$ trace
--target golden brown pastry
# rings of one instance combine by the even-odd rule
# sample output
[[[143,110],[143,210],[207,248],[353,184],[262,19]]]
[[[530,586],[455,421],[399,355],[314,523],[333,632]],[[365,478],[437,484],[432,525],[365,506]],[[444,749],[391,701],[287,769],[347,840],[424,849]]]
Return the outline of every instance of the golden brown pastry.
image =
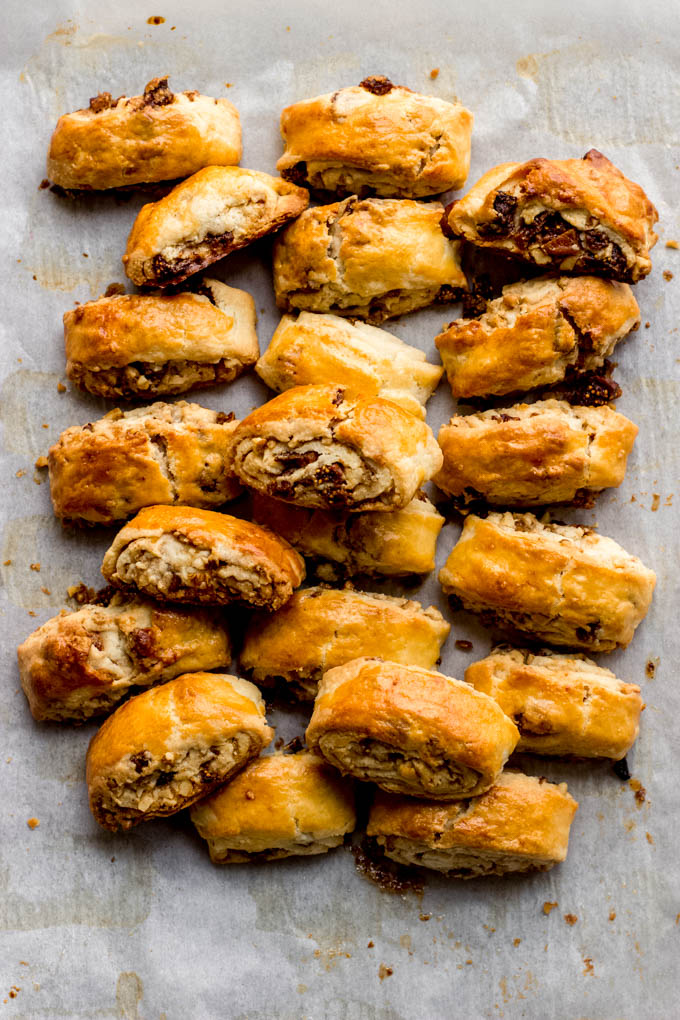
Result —
[[[570,826],[579,804],[568,794],[566,784],[555,784],[517,772],[505,771],[492,789],[469,802],[444,804],[388,795],[378,791],[370,812],[367,834],[375,839],[389,858],[406,865],[415,865],[446,873],[448,877],[465,879],[518,872],[545,871],[566,859]]]
[[[605,652],[628,645],[649,608],[656,579],[654,572],[611,539],[599,535],[587,527],[541,523],[532,514],[490,513],[486,519],[468,515],[463,531],[439,575],[443,590],[466,609],[483,614],[483,622],[529,635],[555,646]]]
[[[396,404],[378,397],[353,396],[341,386],[327,385],[295,387],[277,396],[244,418],[233,434],[233,470],[243,484],[283,501],[306,507],[354,511],[402,509],[411,501],[418,489],[442,467],[442,453],[428,425]]]
[[[233,780],[210,797],[191,807],[191,818],[200,836],[207,840],[211,860],[216,864],[234,864],[276,860],[292,856],[321,854],[342,844],[345,834],[353,832],[356,824],[353,783],[342,777],[322,760],[306,750],[295,754],[275,754],[259,758],[250,764]]]
[[[159,505],[146,508],[120,530],[103,559],[102,574],[114,587],[133,591],[137,590],[161,600],[220,605],[236,601],[273,610],[281,606],[305,577],[304,561],[287,542],[263,527],[241,519],[207,510]]]
[[[640,311],[629,285],[587,277],[539,278],[506,286],[501,297],[491,301],[481,318],[453,320],[435,340],[454,396],[460,398],[512,393],[552,384],[572,375],[600,367],[612,352],[617,342],[639,326]]]
[[[144,183],[166,181],[189,176],[205,166],[237,164],[241,157],[241,127],[237,110],[226,98],[215,99],[192,90],[175,94],[168,88],[168,76],[149,81],[142,96],[113,98],[107,91],[91,99],[88,107],[60,117],[50,143],[47,164],[47,176],[52,182],[66,189],[109,189]]]
[[[90,743],[87,754],[86,777],[91,811],[99,824],[108,830],[128,829],[142,821],[175,813],[211,792],[241,769],[270,743],[274,733],[265,720],[265,707],[259,692],[253,684],[231,675],[200,672],[184,675],[136,696],[117,709],[104,723]]]
[[[302,212],[308,205],[309,195],[306,190],[262,172],[231,166],[210,166],[202,169],[178,185],[166,197],[142,207],[133,225],[122,261],[127,275],[138,286],[165,286],[177,284],[229,254],[276,230]]]
[[[363,656],[379,656],[401,664],[433,668],[439,659],[441,648],[451,628],[435,607],[423,609],[419,603],[406,599],[348,589],[336,590],[320,587],[311,587],[294,593],[290,600],[274,614],[258,614],[249,624],[240,658],[241,668],[260,686],[284,680],[290,693],[300,700],[313,700],[316,696],[320,679],[327,670]]]
[[[438,438],[444,457],[443,467],[433,481],[461,507],[480,501],[503,506],[534,506],[557,502],[592,506],[592,497],[603,489],[620,485],[624,477],[627,460],[638,430],[630,420],[608,407],[575,407],[564,401],[550,399],[453,418],[441,428]]]
[[[406,200],[378,199],[359,200],[351,196],[342,202],[308,209],[280,235],[274,246],[274,283],[277,305],[286,312],[298,309],[359,317],[377,323],[438,301],[456,301],[469,288],[460,263],[460,245],[444,236],[441,229],[442,205],[437,202],[424,203]]]
[[[390,792],[440,800],[454,800],[474,796],[492,787],[519,738],[518,730],[492,699],[475,691],[468,684],[426,669],[373,658],[358,658],[327,671],[321,680],[306,738],[309,747],[319,752],[330,764],[362,781],[372,782]]]
[[[404,509],[396,511],[371,511],[363,513],[342,513],[319,510],[315,511],[287,504],[258,493],[253,496],[253,518],[282,536],[303,555],[321,561],[316,568],[318,576],[329,581],[361,574],[393,576],[405,576],[428,573],[434,569],[436,542],[445,520],[421,491]]]
[[[21,683],[34,718],[40,721],[83,721],[95,715],[106,713],[134,687],[147,687],[173,678],[184,672],[228,666],[231,659],[230,639],[224,622],[216,612],[187,608],[172,608],[144,599],[104,593],[104,602],[87,605],[75,612],[56,616],[34,631],[17,649]]]
[[[129,399],[179,394],[188,390],[233,381],[259,357],[254,300],[248,293],[204,277],[198,293],[178,293],[170,296],[127,294],[103,297],[66,312],[64,316],[64,330],[67,376],[80,388],[99,396]]]
[[[504,163],[487,172],[462,199],[453,202],[446,210],[445,223],[451,236],[462,237],[476,245],[493,248],[553,270],[580,273],[594,273],[617,280],[635,282],[648,274],[652,267],[649,251],[658,240],[653,227],[658,218],[657,211],[640,186],[629,180],[600,152],[592,148],[582,159],[550,160],[539,158],[523,163]]]
[[[460,104],[418,94],[405,87],[395,85],[382,75],[363,79],[359,86],[346,88],[289,106],[281,114],[281,131],[286,149],[276,166],[284,179],[316,189],[334,192],[341,197],[351,194],[407,198],[418,198],[461,188],[468,174],[473,115]]]
[[[116,408],[99,421],[67,429],[49,452],[49,471],[52,500],[56,516],[69,523],[107,524],[133,516],[142,507],[155,504],[184,504],[196,507],[215,507],[237,497],[242,490],[231,470],[232,457],[231,446],[232,435],[238,424],[231,415],[181,401],[174,404],[159,403],[125,412]]]
[[[520,735],[517,751],[545,755],[571,755],[585,757],[603,757],[619,760],[625,757],[638,736],[640,714],[644,707],[638,686],[620,681],[615,674],[582,655],[557,654],[544,649],[537,654],[528,650],[499,646],[483,659],[470,665],[465,672],[465,680],[478,690],[493,698],[518,727]]]
[[[429,364],[422,351],[405,343],[386,331],[359,321],[352,322],[339,316],[303,312],[296,318],[283,316],[266,350],[257,363],[256,372],[269,387],[280,392],[299,385],[320,384],[340,384],[349,393],[380,397],[394,401],[421,418],[425,416],[425,405],[443,375],[443,366]]]

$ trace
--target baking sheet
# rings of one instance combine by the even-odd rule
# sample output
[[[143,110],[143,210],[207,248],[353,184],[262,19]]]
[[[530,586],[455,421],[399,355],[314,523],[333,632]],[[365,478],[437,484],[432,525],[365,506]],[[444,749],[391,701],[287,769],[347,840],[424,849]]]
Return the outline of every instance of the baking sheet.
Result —
[[[679,1017],[676,981],[680,918],[675,821],[680,803],[675,771],[679,699],[676,681],[678,532],[673,505],[678,483],[677,405],[680,373],[677,358],[679,252],[664,245],[679,237],[678,8],[665,2],[537,3],[357,2],[329,5],[159,0],[154,7],[121,0],[100,10],[74,0],[35,5],[6,0],[2,50],[4,299],[2,319],[0,414],[4,431],[0,613],[3,663],[0,843],[0,998],[4,1017],[92,1018],[320,1018],[358,1020],[445,1017],[631,1020]],[[526,771],[566,780],[579,802],[567,863],[544,875],[453,883],[433,875],[421,895],[388,896],[356,874],[349,852],[252,868],[217,869],[182,818],[144,825],[121,837],[99,831],[87,809],[83,777],[84,751],[95,726],[75,730],[34,724],[18,686],[14,646],[62,606],[69,583],[100,584],[99,563],[113,531],[64,532],[52,516],[45,474],[32,466],[65,427],[101,416],[111,404],[57,385],[65,378],[60,318],[66,308],[99,295],[111,281],[124,281],[120,259],[140,198],[122,203],[108,195],[70,204],[39,188],[48,140],[58,114],[81,106],[101,90],[135,95],[153,75],[171,73],[170,87],[229,96],[242,113],[245,166],[272,172],[279,154],[278,115],[282,105],[382,73],[415,89],[465,102],[476,115],[470,183],[497,162],[544,155],[573,158],[595,145],[647,190],[662,217],[652,277],[636,286],[644,327],[616,349],[617,377],[625,391],[617,406],[641,426],[622,489],[602,495],[596,509],[559,515],[598,526],[658,571],[653,608],[627,651],[599,659],[625,680],[641,683],[647,704],[639,740],[628,761],[645,798],[615,777],[608,763],[572,764],[525,758]],[[266,241],[221,263],[217,276],[256,295],[261,346],[267,345],[276,322]],[[465,614],[451,614],[432,575],[414,597],[438,606],[455,624],[441,668],[455,677],[490,648],[490,635]],[[241,415],[267,395],[253,376],[188,398]],[[386,327],[433,355],[433,338],[453,312],[440,307],[404,317]],[[455,409],[444,382],[428,407],[428,421],[436,431]],[[302,730],[303,717],[277,714],[278,733],[287,738]],[[457,527],[447,524],[439,541],[438,567],[455,541]],[[471,654],[454,649],[455,638],[472,639]]]

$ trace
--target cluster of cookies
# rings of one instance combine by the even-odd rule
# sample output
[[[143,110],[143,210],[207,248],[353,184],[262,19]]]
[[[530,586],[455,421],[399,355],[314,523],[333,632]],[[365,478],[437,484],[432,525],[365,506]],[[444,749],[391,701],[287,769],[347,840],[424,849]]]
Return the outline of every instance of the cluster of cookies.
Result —
[[[583,160],[536,160],[493,168],[458,202],[419,201],[463,186],[469,168],[472,116],[466,109],[375,78],[285,109],[280,178],[238,167],[241,148],[239,114],[226,100],[169,91],[167,79],[154,79],[137,98],[97,96],[87,109],[62,117],[52,138],[47,168],[52,182],[67,190],[116,188],[186,178],[137,215],[122,263],[141,294],[113,293],[65,313],[67,376],[81,389],[113,399],[157,401],[66,430],[49,453],[54,513],[67,524],[109,525],[126,520],[102,560],[108,587],[87,606],[46,622],[18,650],[22,685],[35,719],[80,722],[111,711],[87,750],[90,807],[99,824],[113,831],[187,808],[214,861],[228,863],[325,852],[355,829],[354,780],[376,786],[366,830],[390,858],[463,877],[547,868],[564,859],[576,803],[564,786],[503,768],[513,751],[621,759],[637,738],[641,693],[580,653],[625,647],[650,606],[655,574],[618,545],[588,528],[545,523],[525,510],[553,503],[581,505],[622,480],[637,426],[609,406],[605,384],[584,389],[594,406],[548,397],[452,418],[436,440],[425,421],[425,404],[446,370],[454,397],[488,400],[562,383],[601,368],[617,342],[640,323],[630,284],[650,272],[656,212],[642,190],[593,149]],[[421,488],[432,480],[445,492],[466,523],[439,577],[443,590],[456,603],[525,642],[543,642],[551,649],[501,646],[466,670],[464,683],[434,671],[451,628],[436,608],[347,586],[301,588],[309,558],[323,582],[368,575],[397,577],[431,572],[443,518]],[[493,250],[546,274],[507,286],[473,318],[456,319],[437,337],[443,368],[375,324],[434,302],[478,298],[463,269],[465,247]],[[284,317],[260,358],[251,296],[198,273],[235,250],[281,228],[274,245],[274,290]],[[233,379],[252,366],[276,396],[241,420],[191,403],[156,400]],[[277,687],[296,703],[314,703],[303,751],[261,755],[273,738],[259,689]],[[251,610],[237,657],[246,679],[218,672],[234,658],[225,605]],[[215,511],[246,488],[251,494],[252,521]],[[339,198],[310,208],[310,192]]]

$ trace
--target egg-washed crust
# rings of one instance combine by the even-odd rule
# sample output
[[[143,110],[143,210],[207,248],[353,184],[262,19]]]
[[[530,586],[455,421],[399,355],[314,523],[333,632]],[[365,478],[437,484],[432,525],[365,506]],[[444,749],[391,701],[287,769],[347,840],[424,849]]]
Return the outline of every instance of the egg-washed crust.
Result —
[[[352,322],[337,315],[303,312],[297,317],[283,316],[266,350],[255,366],[256,372],[271,389],[281,392],[299,385],[330,383],[342,385],[348,393],[379,396],[391,400],[420,417],[425,418],[425,405],[443,375],[443,366],[429,364],[423,351],[408,344],[386,331],[359,321]]]
[[[316,855],[341,844],[346,834],[352,832],[356,824],[353,783],[342,777],[321,759],[305,750],[295,754],[275,754],[259,758],[250,764],[234,779],[209,798],[191,807],[191,818],[201,837],[207,840],[212,861],[217,864],[245,863],[280,859],[293,855]]]
[[[360,84],[296,103],[284,109],[281,116],[281,131],[286,148],[276,166],[283,178],[316,190],[334,192],[339,198],[348,195],[418,198],[458,189],[464,185],[469,169],[473,115],[460,104],[417,93],[382,76],[370,76]]]
[[[110,584],[125,590],[140,590],[146,594],[162,600],[214,605],[240,602],[273,610],[279,608],[305,577],[304,561],[286,541],[264,527],[238,518],[208,510],[160,505],[146,508],[120,530],[104,557],[101,571]]]
[[[352,512],[368,510],[401,509],[411,501],[420,487],[441,468],[442,453],[427,424],[396,404],[378,397],[353,396],[342,387],[327,384],[289,389],[252,412],[238,426],[233,435],[233,468],[242,483],[277,499],[312,508],[348,510]]]
[[[257,688],[249,682],[230,675],[199,672],[184,675],[134,697],[116,710],[104,723],[91,741],[87,752],[86,773],[90,807],[97,822],[108,830],[128,829],[142,821],[173,814],[210,793],[256,757],[271,741],[274,732],[266,723],[264,703]]]
[[[482,614],[483,621],[513,633],[518,632],[555,646],[605,652],[628,645],[649,608],[656,579],[655,573],[611,539],[599,535],[587,527],[541,523],[532,514],[490,513],[486,519],[468,515],[461,535],[438,576],[445,593],[464,608]]]
[[[31,634],[17,649],[21,683],[34,718],[38,720],[82,722],[93,716],[106,713],[134,687],[148,687],[186,672],[227,666],[231,659],[230,639],[225,624],[217,614],[208,610],[168,607],[148,600],[115,593],[107,605],[87,605],[75,612],[54,617]]]
[[[166,197],[142,207],[133,225],[122,261],[127,275],[136,285],[164,287],[177,284],[229,254],[276,230],[303,211],[308,205],[309,195],[306,190],[262,172],[231,166],[209,166],[199,171],[178,185]]]
[[[198,293],[187,292],[170,295],[132,294],[105,296],[67,311],[63,317],[67,376],[78,387],[99,396],[117,399],[151,398],[232,381],[257,361],[259,354],[254,301],[250,294],[213,279],[202,278]]]
[[[359,199],[351,197],[342,202],[308,209],[276,239],[274,250],[274,285],[277,306],[288,313],[295,309],[359,317],[378,324],[387,319],[438,301],[457,301],[469,288],[460,263],[460,245],[444,236],[440,223],[443,208],[440,203],[390,199]]]
[[[329,670],[322,677],[306,736],[308,746],[322,754],[333,766],[357,779],[372,782],[390,792],[442,800],[453,800],[476,795],[488,789],[496,780],[519,739],[518,731],[492,698],[478,693],[466,683],[423,668],[363,656]]]
[[[232,471],[232,434],[239,423],[229,414],[180,401],[174,404],[159,403],[127,412],[115,409],[98,421],[67,429],[49,451],[49,475],[54,512],[65,524],[107,524],[131,517],[145,506],[157,504],[180,504],[208,508],[218,506],[237,497],[243,491]]]
[[[512,163],[503,164],[488,171],[463,198],[448,205],[443,225],[451,237],[462,237],[477,245],[493,248],[559,272],[592,273],[627,282],[635,282],[650,273],[652,265],[649,252],[658,239],[653,227],[658,219],[657,211],[640,186],[630,180],[597,150],[591,148],[582,159],[552,160],[537,158],[522,164]]]
[[[444,456],[444,465],[434,481],[461,510],[480,503],[504,506],[529,507],[551,503],[592,504],[593,496],[605,488],[619,486],[623,480],[627,463],[638,429],[629,419],[608,407],[575,407],[564,401],[546,399],[529,405],[521,404],[453,418],[440,429],[438,440]]]
[[[436,607],[423,608],[420,603],[403,598],[348,589],[339,591],[317,586],[297,591],[285,605],[274,614],[257,614],[249,624],[240,657],[241,668],[258,685],[269,685],[282,680],[292,696],[300,700],[314,700],[323,672],[359,657],[378,655],[389,660],[431,669],[438,662],[441,648],[451,629]]]
[[[559,654],[545,650],[535,653],[528,650],[502,646],[496,648],[485,658],[468,666],[465,675],[466,682],[493,698],[518,727],[521,736],[516,751],[547,755],[610,758],[616,760],[624,758],[638,736],[640,715],[644,707],[639,686],[618,680],[615,674],[582,655]]]
[[[612,352],[617,342],[640,325],[640,311],[631,288],[626,284],[603,280],[593,276],[552,278],[542,277],[505,286],[501,296],[490,302],[480,318],[453,320],[435,339],[454,397],[460,398],[508,394],[557,383],[566,378],[601,367]]]
[[[111,93],[105,92],[91,99],[88,107],[60,117],[51,139],[47,161],[47,177],[55,184],[67,190],[99,190],[172,180],[189,176],[205,166],[238,164],[241,157],[241,129],[238,111],[228,99],[205,96],[193,90],[173,94],[165,77],[151,79],[141,96],[112,98]]]
[[[317,561],[317,574],[325,580],[333,581],[362,574],[399,577],[426,574],[434,569],[437,538],[444,524],[444,519],[422,491],[402,510],[355,513],[312,510],[278,501],[255,491],[253,495],[253,518],[282,536],[303,555]]]
[[[548,869],[566,859],[570,826],[579,804],[568,793],[566,784],[555,784],[517,772],[505,771],[489,791],[476,798],[447,804],[390,795],[378,790],[369,815],[367,834],[375,839],[388,857],[404,864],[430,868],[445,873],[450,877],[465,878]]]

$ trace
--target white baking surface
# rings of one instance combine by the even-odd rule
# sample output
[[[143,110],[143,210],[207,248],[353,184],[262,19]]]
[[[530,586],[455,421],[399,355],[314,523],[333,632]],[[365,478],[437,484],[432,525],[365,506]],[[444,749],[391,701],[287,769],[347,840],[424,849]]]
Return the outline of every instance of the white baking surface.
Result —
[[[434,1017],[623,1020],[669,1020],[680,1015],[676,974],[680,933],[677,844],[678,784],[677,584],[678,530],[672,502],[678,499],[677,401],[680,252],[664,246],[679,235],[678,5],[670,2],[440,2],[248,3],[196,1],[94,5],[70,0],[39,4],[5,0],[1,66],[4,278],[0,412],[4,429],[2,514],[0,617],[3,635],[0,848],[0,1008],[4,1017],[87,1018],[408,1020]],[[642,427],[623,486],[601,497],[596,510],[561,515],[598,526],[658,571],[653,608],[626,651],[599,660],[642,687],[647,705],[630,769],[647,791],[642,806],[606,763],[572,764],[525,759],[526,770],[565,780],[580,803],[566,863],[544,875],[457,883],[432,876],[422,897],[386,895],[356,873],[348,851],[260,867],[217,869],[183,820],[150,823],[119,837],[100,831],[88,812],[83,776],[84,752],[95,725],[78,729],[34,724],[18,684],[14,646],[63,605],[66,587],[80,580],[99,586],[99,563],[113,531],[65,532],[52,516],[47,482],[32,466],[65,427],[99,417],[112,405],[56,385],[65,378],[60,318],[66,308],[99,295],[111,281],[124,281],[120,259],[140,198],[119,205],[109,196],[70,204],[39,188],[49,136],[59,114],[85,105],[98,92],[137,94],[151,76],[170,72],[170,87],[228,96],[241,110],[245,166],[272,172],[279,154],[278,117],[282,105],[382,73],[417,90],[464,101],[476,114],[470,183],[496,162],[538,156],[577,157],[595,145],[645,188],[659,209],[661,220],[652,276],[635,288],[645,326],[616,349],[621,409]],[[221,263],[217,275],[256,294],[261,345],[266,346],[276,323],[266,241]],[[460,678],[467,662],[488,652],[490,636],[466,614],[450,615],[432,575],[416,597],[439,604],[454,622],[442,669]],[[244,413],[267,396],[252,374],[232,385],[188,396],[209,406]],[[437,307],[386,326],[432,354],[434,334],[459,310]],[[429,406],[428,421],[436,430],[455,407],[444,382]],[[443,562],[458,532],[451,524],[440,537],[438,563]],[[303,718],[276,716],[285,737],[300,731]],[[455,638],[473,639],[473,653],[455,650]],[[649,660],[659,660],[654,680],[644,674]]]

